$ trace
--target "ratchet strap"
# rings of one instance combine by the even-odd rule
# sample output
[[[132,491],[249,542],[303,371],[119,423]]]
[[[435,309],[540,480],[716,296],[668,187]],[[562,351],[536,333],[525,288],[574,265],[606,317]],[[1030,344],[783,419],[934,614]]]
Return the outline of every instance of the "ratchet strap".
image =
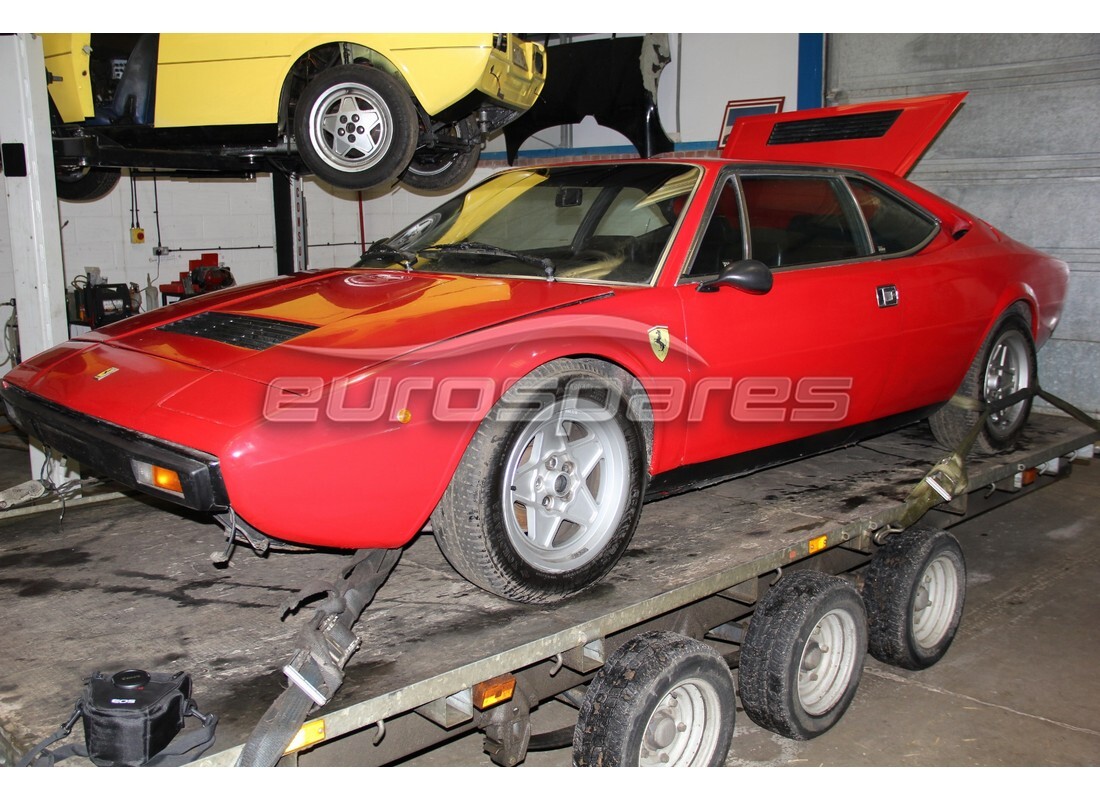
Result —
[[[902,531],[910,527],[923,517],[931,508],[942,503],[949,502],[965,493],[969,485],[966,463],[967,457],[989,416],[1030,398],[1039,397],[1080,422],[1089,426],[1100,433],[1100,422],[1061,398],[1036,386],[1017,391],[997,401],[983,405],[965,397],[957,396],[950,401],[955,405],[980,413],[977,420],[955,450],[935,464],[929,472],[913,487],[895,518],[887,525],[883,532],[888,534]]]

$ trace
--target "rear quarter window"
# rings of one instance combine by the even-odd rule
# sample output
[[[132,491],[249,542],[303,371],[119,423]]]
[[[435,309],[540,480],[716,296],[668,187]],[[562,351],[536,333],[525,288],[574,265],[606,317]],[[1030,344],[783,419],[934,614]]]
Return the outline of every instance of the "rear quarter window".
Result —
[[[857,178],[850,178],[849,183],[861,212],[866,220],[876,256],[908,252],[925,244],[936,231],[938,225],[935,221],[874,184]]]

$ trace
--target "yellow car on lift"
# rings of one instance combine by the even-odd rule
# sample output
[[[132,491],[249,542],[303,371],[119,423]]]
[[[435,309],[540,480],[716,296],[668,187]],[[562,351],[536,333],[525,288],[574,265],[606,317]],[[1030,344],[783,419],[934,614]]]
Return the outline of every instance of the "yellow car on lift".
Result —
[[[270,170],[309,171],[333,186],[354,190],[400,181],[422,190],[446,190],[464,182],[476,166],[484,139],[531,107],[545,83],[545,48],[516,35],[499,33],[441,34],[83,34],[43,34],[60,198],[83,201],[104,195],[117,183],[119,168],[173,170],[183,173],[251,173]]]

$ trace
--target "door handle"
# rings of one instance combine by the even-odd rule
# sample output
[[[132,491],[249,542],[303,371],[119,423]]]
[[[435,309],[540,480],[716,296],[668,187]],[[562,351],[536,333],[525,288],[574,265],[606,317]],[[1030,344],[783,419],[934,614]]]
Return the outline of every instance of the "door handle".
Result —
[[[883,285],[876,288],[877,301],[878,307],[883,308],[890,307],[898,305],[899,299],[899,294],[896,285]]]

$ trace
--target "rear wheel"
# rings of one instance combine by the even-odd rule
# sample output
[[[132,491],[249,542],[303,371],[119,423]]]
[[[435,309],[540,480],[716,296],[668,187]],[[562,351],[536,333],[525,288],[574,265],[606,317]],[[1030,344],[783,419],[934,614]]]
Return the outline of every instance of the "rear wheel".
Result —
[[[964,400],[983,406],[1008,397],[1016,392],[1036,385],[1037,369],[1035,347],[1028,325],[1015,309],[1010,309],[983,345],[956,394]],[[990,414],[974,442],[975,452],[989,454],[1011,449],[1015,444],[1029,416],[1032,400],[1028,399]],[[934,436],[944,446],[953,450],[962,442],[979,418],[979,412],[950,401],[929,419]]]
[[[735,723],[736,703],[731,674],[724,660],[714,649],[689,637],[666,631],[651,631],[634,637],[612,655],[590,683],[574,731],[573,764],[579,766],[721,766],[727,759]]]
[[[741,700],[746,714],[759,726],[792,739],[805,740],[822,734],[838,722],[855,695],[860,680],[867,643],[866,615],[861,597],[854,587],[840,578],[815,572],[797,572],[784,577],[761,599],[750,620],[741,651],[738,678]]]

